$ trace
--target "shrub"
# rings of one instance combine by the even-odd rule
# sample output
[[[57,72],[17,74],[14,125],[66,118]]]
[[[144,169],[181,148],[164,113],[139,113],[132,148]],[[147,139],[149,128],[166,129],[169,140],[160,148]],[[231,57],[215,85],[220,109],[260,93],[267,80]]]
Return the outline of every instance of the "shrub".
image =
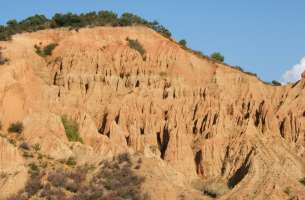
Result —
[[[13,19],[8,21],[7,22],[7,27],[16,31],[17,33],[19,30],[18,24],[17,20]]]
[[[244,72],[243,68],[239,66],[234,66],[236,67],[232,67],[242,72]]]
[[[69,27],[67,26],[76,27],[82,27],[86,24],[83,23],[83,19],[82,17],[75,14],[70,13],[64,14],[57,13],[52,17],[51,26],[52,28],[63,27]]]
[[[43,156],[41,153],[38,153],[38,155],[37,159],[40,160],[44,157]],[[41,166],[44,167],[44,166],[45,165]],[[45,164],[47,164],[46,162]]]
[[[130,13],[123,13],[119,20],[119,24],[122,26],[130,26],[134,24],[145,24],[146,22],[145,20],[138,16]]]
[[[273,80],[272,83],[274,86],[280,86],[283,85],[279,82],[275,80]]]
[[[37,153],[41,148],[41,147],[37,142],[34,146],[33,144],[33,148]]]
[[[25,189],[25,193],[26,191],[30,197],[36,194],[41,188],[42,190],[41,177],[39,176],[34,177],[30,178],[26,185]]]
[[[73,120],[69,119],[68,118],[65,114],[61,119],[64,127],[65,129],[66,135],[69,141],[72,142],[79,142],[83,143],[83,141],[81,137],[80,136],[79,131],[79,127],[77,122]]]
[[[80,183],[86,180],[87,170],[84,169],[80,167],[77,168],[72,172],[68,174],[68,177],[72,180],[77,183]]]
[[[71,166],[75,166],[77,164],[75,158],[73,157],[69,157],[67,161],[66,162],[67,165]]]
[[[24,142],[18,146],[21,147],[19,148],[26,150],[30,150],[30,145],[29,147],[28,143]]]
[[[65,183],[67,180],[67,178],[65,174],[59,171],[55,171],[57,172],[52,172],[48,175],[47,179],[51,184],[52,185],[55,187],[63,187]]]
[[[49,185],[48,185],[42,189],[41,193],[41,197],[46,197],[43,199],[52,200],[66,200],[67,198],[65,193],[62,188],[56,188],[52,187]]]
[[[10,200],[23,199],[32,199],[34,196],[39,198],[48,199],[56,199],[60,200],[69,199],[79,200],[77,199],[87,200],[110,199],[150,199],[149,194],[142,194],[141,189],[141,185],[144,180],[144,178],[135,174],[132,168],[132,163],[128,154],[122,154],[109,161],[104,161],[99,165],[99,169],[92,176],[88,176],[88,165],[71,169],[70,171],[56,170],[52,170],[47,173],[42,172],[37,176],[30,178],[26,185],[25,189],[21,191],[16,195],[10,198]],[[69,193],[69,198],[65,195]]]
[[[203,190],[204,194],[205,194],[212,197],[213,198],[217,198],[221,196],[227,192],[229,191],[229,189],[227,185],[222,183],[212,183],[208,185],[203,188]]]
[[[35,31],[41,30],[46,28],[49,21],[44,15],[34,15],[29,17],[24,20],[21,21],[18,25],[22,30],[30,32]]]
[[[158,23],[157,21],[152,21],[154,22],[146,22],[145,25],[151,28],[162,35],[167,38],[171,38],[171,32],[163,26]]]
[[[9,31],[8,27],[7,27],[0,25],[0,41],[7,41],[11,39],[11,33]]]
[[[200,51],[195,50],[191,50],[191,52],[195,54],[197,56],[201,58],[208,58],[208,56],[204,55],[204,53]]]
[[[118,25],[118,15],[115,13],[111,11],[102,11],[98,12],[98,19],[99,25],[110,25],[114,26]]]
[[[34,157],[32,153],[27,152],[23,152],[23,157],[28,158],[33,158]]]
[[[51,56],[53,51],[56,47],[59,44],[52,43],[50,44],[49,44],[42,49],[41,48],[40,46],[36,45],[34,45],[35,50],[36,48],[36,53],[42,57]]]
[[[44,55],[48,56],[52,55],[52,53],[55,48],[58,44],[52,43],[50,44],[45,47],[44,47],[43,51]]]
[[[43,54],[40,46],[39,46],[35,44],[34,46],[36,54],[41,55],[39,56],[43,56]]]
[[[124,153],[119,155],[118,154],[117,159],[119,163],[120,164],[124,162],[126,162],[130,163],[131,162],[130,157],[131,156],[127,153]]]
[[[139,16],[129,13],[124,13],[119,18],[116,13],[109,11],[99,11],[98,13],[94,12],[84,13],[79,14],[68,13],[64,14],[58,13],[54,15],[51,19],[49,19],[43,15],[37,15],[31,16],[26,19],[19,22],[15,20],[8,21],[6,26],[0,26],[0,40],[6,41],[11,39],[12,35],[26,31],[29,32],[51,28],[68,27],[72,29],[77,29],[81,27],[92,26],[102,26],[106,25],[117,26],[122,26],[143,25],[148,27],[158,32],[166,37],[171,38],[171,32],[163,26],[156,21],[150,22],[144,19]]]
[[[46,174],[43,172],[36,176],[30,178],[27,182],[24,190],[20,191],[18,194],[11,197],[8,199],[13,200],[33,199],[35,199],[30,197],[41,197],[44,199],[55,200],[63,200],[67,199],[66,195],[64,191],[65,189],[71,192],[73,192],[79,188],[74,185],[69,183],[67,173],[56,171],[52,171],[45,177]]]
[[[217,198],[221,196],[227,192],[229,191],[228,185],[225,183],[221,181],[216,181],[203,182],[202,180],[198,179],[199,180],[195,180],[192,184],[195,189],[200,191],[206,195],[207,195],[213,198]]]
[[[102,193],[101,199],[143,199],[141,193],[141,185],[144,180],[144,178],[136,175],[131,168],[132,168],[132,164],[130,158],[128,154],[124,154],[117,156],[114,160],[110,161],[105,161],[101,163],[102,167],[93,178],[90,184],[90,187],[93,188],[91,195],[95,194]],[[106,194],[103,194],[103,187],[107,190]]]
[[[8,141],[9,143],[16,147],[16,140],[12,138],[9,138]]]
[[[35,163],[31,163],[29,164],[30,170],[29,171],[32,177],[38,176],[40,172],[39,168]]]
[[[212,59],[220,62],[224,62],[224,60],[225,60],[223,55],[221,53],[217,52],[213,53],[212,52],[211,57]]]
[[[257,74],[252,72],[244,71],[244,73],[248,74],[248,75],[257,77]]]
[[[145,59],[145,56],[146,52],[144,48],[138,40],[134,40],[127,38],[128,43],[129,47],[137,51],[141,54],[142,58]]]
[[[21,134],[23,131],[24,127],[22,123],[23,122],[15,122],[17,123],[12,123],[8,129],[8,132],[12,132]]]
[[[183,39],[179,41],[179,43],[182,47],[186,48],[187,43],[185,39]]]
[[[253,76],[257,77],[257,74],[256,73],[248,72],[250,71],[245,71],[242,67],[238,66],[233,66],[233,68],[238,70],[242,72],[251,76]],[[267,83],[265,84],[269,84],[271,83]]]

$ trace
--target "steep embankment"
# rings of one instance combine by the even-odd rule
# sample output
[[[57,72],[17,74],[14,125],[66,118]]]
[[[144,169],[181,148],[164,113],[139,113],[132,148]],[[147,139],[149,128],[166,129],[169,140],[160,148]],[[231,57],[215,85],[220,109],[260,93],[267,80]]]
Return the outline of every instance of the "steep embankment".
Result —
[[[215,62],[198,57],[146,27],[133,27],[119,28],[104,27],[100,28],[85,28],[75,32],[64,29],[50,30],[16,35],[12,42],[0,42],[3,54],[10,62],[0,67],[0,118],[4,135],[11,135],[5,131],[11,122],[23,121],[25,128],[21,138],[32,145],[40,144],[42,153],[50,156],[55,159],[63,159],[74,156],[80,164],[93,163],[127,151],[132,154],[136,152],[148,159],[141,172],[148,179],[141,190],[149,192],[153,199],[181,198],[181,187],[185,190],[183,194],[193,197],[199,194],[190,187],[192,181],[199,177],[204,183],[221,182],[230,188],[222,199],[274,199],[301,198],[305,196],[305,187],[298,181],[305,176],[305,78],[293,85],[277,87],[264,84],[255,77]],[[61,115],[67,115],[77,120],[84,143],[75,145],[68,141],[60,119]],[[45,46],[51,43],[58,44],[51,56],[43,58],[35,53],[34,45]],[[146,52],[145,57],[129,46],[127,38],[136,39],[142,44]],[[6,174],[6,169],[0,164],[0,169]],[[6,159],[6,149],[2,157]],[[162,185],[157,187],[154,181]],[[211,196],[210,191],[204,191]]]

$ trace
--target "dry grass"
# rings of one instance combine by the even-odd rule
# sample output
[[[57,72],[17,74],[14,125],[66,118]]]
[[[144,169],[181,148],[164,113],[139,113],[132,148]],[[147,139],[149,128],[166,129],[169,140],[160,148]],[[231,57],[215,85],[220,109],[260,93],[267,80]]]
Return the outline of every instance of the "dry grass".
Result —
[[[218,198],[223,195],[229,191],[229,187],[228,186],[225,182],[216,180],[205,182],[203,182],[203,181],[199,179],[195,181],[192,184],[195,189],[200,191],[204,194],[213,198]]]

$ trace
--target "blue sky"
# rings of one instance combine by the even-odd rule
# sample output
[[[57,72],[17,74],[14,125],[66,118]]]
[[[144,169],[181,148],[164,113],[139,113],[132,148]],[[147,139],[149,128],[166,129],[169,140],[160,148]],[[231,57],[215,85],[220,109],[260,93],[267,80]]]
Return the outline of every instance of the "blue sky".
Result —
[[[15,19],[19,20],[35,14],[43,14],[50,16],[57,12],[74,12],[78,13],[82,12],[104,10],[111,10],[118,13],[131,12],[150,20],[156,20],[170,29],[175,39],[186,39],[189,47],[199,50],[208,55],[215,51],[219,51],[225,55],[225,62],[234,65],[238,65],[247,70],[257,73],[262,79],[268,81],[275,80],[282,80],[283,74],[290,69],[292,70],[286,73],[285,81],[297,79],[299,71],[305,70],[305,61],[300,63],[301,59],[305,56],[305,0],[295,0],[291,1],[283,0],[257,0],[253,1],[237,0],[190,0],[186,1],[178,0],[156,0],[152,1],[118,0],[21,0],[0,0],[0,24],[3,24],[10,19]]]

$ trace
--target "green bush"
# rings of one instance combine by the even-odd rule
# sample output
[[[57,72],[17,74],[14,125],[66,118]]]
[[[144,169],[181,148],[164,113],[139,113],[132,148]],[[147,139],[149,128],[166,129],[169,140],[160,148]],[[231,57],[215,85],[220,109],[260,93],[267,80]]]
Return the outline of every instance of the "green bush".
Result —
[[[145,20],[138,16],[130,13],[123,13],[120,19],[119,20],[119,24],[122,26],[130,26],[134,24],[143,24],[148,23]]]
[[[183,39],[179,41],[179,43],[182,47],[186,48],[187,42],[185,39]]]
[[[127,38],[128,43],[129,47],[137,51],[141,54],[142,58],[145,59],[146,51],[139,41],[138,40],[134,40]]]
[[[195,54],[197,56],[201,58],[208,58],[208,56],[204,55],[204,53],[200,51],[195,50],[191,50],[191,52]]]
[[[73,157],[69,157],[67,161],[66,162],[67,165],[70,166],[75,166],[77,164],[75,158]]]
[[[12,132],[21,134],[23,131],[24,127],[22,123],[23,122],[15,122],[17,123],[12,123],[8,129],[8,132]]]
[[[118,15],[115,13],[111,11],[102,11],[98,12],[98,24],[100,25],[104,25],[117,26],[118,24]]]
[[[224,62],[224,60],[225,60],[223,55],[221,53],[217,52],[216,52],[212,54],[211,53],[211,58],[215,60],[220,62]]]
[[[244,73],[248,74],[248,75],[257,77],[257,74],[252,72],[244,71]]]
[[[47,24],[49,20],[43,15],[35,15],[30,17],[29,17],[24,20],[23,20],[17,25],[19,26],[21,30],[31,32],[41,30],[47,28]]]
[[[168,29],[161,25],[157,21],[149,22],[148,23],[146,20],[145,25],[151,28],[165,37],[170,38],[171,38],[171,33]]]
[[[39,46],[38,45],[34,45],[35,50],[36,48],[36,53],[42,57],[51,56],[53,51],[56,47],[59,44],[54,43],[50,43],[52,44],[49,44],[46,46],[42,48]]]
[[[85,13],[77,14],[69,13],[65,14],[57,13],[50,19],[49,19],[43,15],[35,15],[27,18],[19,22],[15,20],[8,21],[6,26],[0,26],[0,40],[5,41],[10,40],[12,35],[19,33],[25,32],[29,32],[53,28],[68,27],[77,29],[83,27],[90,26],[88,27],[97,26],[104,26],[108,25],[113,26],[122,26],[143,25],[148,27],[158,32],[166,37],[170,38],[171,34],[169,30],[155,21],[154,22],[150,22],[136,15],[129,13],[124,13],[119,18],[116,13],[109,11],[99,11],[98,13],[94,12]]]
[[[76,27],[82,27],[86,24],[83,23],[84,18],[75,14],[70,13],[64,14],[57,13],[52,17],[51,26],[52,28],[63,27],[69,27],[67,26]]]
[[[279,82],[275,80],[273,80],[272,83],[274,86],[280,86],[283,85]]]
[[[11,35],[12,35],[9,30],[8,27],[1,25],[0,26],[0,41],[7,41],[11,39]]]
[[[30,163],[29,166],[29,173],[30,173],[32,177],[38,176],[40,172],[40,170],[38,166],[34,163]]]
[[[41,150],[41,148],[40,144],[36,143],[36,144],[32,146],[35,151],[37,152]]]
[[[57,45],[58,44],[53,43],[51,44],[50,44],[45,47],[44,47],[43,51],[44,55],[48,56],[52,55],[53,50],[54,50]]]
[[[239,66],[234,66],[236,67],[232,67],[242,72],[244,72],[243,68]]]
[[[80,136],[79,130],[79,126],[77,122],[71,119],[67,119],[69,118],[65,115],[61,118],[64,127],[65,129],[66,135],[69,141],[74,142],[79,142],[83,143],[83,141],[81,137]]]
[[[43,53],[42,52],[41,47],[35,44],[34,46],[35,50],[35,52],[39,55],[43,57]]]

